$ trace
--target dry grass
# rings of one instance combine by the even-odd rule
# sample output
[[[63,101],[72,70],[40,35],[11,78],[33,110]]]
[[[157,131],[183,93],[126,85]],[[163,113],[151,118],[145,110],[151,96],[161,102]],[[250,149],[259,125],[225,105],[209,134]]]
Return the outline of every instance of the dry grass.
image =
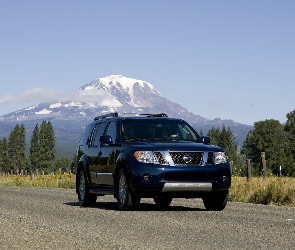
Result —
[[[65,173],[61,175],[60,174],[48,175],[37,175],[33,176],[27,175],[28,176],[6,175],[1,175],[0,178],[0,186],[16,186],[37,187],[59,188],[71,189],[75,188],[75,175],[74,175],[70,173]]]
[[[257,177],[251,178],[249,182],[243,177],[233,177],[232,182],[232,186],[230,190],[230,195],[229,199],[232,201],[251,203],[270,205],[277,205],[290,206],[295,207],[295,178],[287,177],[281,177],[283,178],[275,177],[264,178],[262,177]]]

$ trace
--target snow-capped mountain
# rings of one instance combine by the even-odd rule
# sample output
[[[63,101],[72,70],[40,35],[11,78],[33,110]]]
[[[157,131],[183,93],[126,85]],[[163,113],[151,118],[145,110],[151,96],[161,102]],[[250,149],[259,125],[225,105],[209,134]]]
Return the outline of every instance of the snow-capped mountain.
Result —
[[[75,152],[77,143],[85,126],[96,116],[111,112],[126,113],[165,113],[170,117],[176,117],[181,118],[189,122],[196,130],[206,134],[208,130],[214,126],[220,128],[224,125],[231,128],[239,144],[242,145],[251,126],[240,124],[230,120],[222,120],[218,118],[210,120],[194,114],[178,104],[167,99],[162,95],[149,83],[145,81],[128,78],[121,75],[113,75],[106,77],[97,79],[83,86],[73,93],[57,101],[49,103],[43,103],[19,110],[0,117],[0,139],[4,137],[8,138],[15,125],[21,123],[25,125],[27,133],[27,139],[28,141],[36,124],[40,124],[44,120],[51,121],[53,125],[56,137],[57,150],[62,158],[64,155],[64,151],[68,150],[69,155]]]
[[[43,103],[30,107],[2,116],[0,120],[13,121],[21,121],[41,119],[65,120],[78,119],[91,119],[96,116],[102,114],[116,111],[120,113],[160,113],[165,112],[169,116],[182,118],[190,122],[207,124],[210,120],[194,114],[189,111],[178,104],[171,102],[163,96],[148,82],[125,77],[121,75],[113,75],[106,77],[97,79],[83,86],[71,95],[69,100],[63,100],[52,103]]]

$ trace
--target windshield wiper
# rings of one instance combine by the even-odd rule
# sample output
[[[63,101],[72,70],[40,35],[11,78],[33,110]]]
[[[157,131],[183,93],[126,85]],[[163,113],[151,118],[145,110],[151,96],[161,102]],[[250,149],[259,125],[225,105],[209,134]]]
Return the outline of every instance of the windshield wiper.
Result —
[[[129,142],[142,141],[148,141],[148,139],[140,138],[135,138],[131,139],[125,139],[124,142]]]

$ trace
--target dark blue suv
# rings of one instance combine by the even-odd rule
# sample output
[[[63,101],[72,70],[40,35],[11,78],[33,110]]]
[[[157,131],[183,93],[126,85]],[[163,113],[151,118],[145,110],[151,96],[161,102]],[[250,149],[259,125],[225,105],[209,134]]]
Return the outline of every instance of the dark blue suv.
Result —
[[[200,137],[196,131],[186,122],[180,119],[169,118],[164,114],[146,114],[132,115],[113,113],[96,117],[85,129],[78,146],[78,160],[76,176],[76,191],[81,206],[90,206],[95,204],[97,195],[113,195],[118,201],[119,210],[130,210],[139,205],[141,198],[153,198],[156,204],[162,208],[169,206],[173,198],[202,198],[207,210],[221,210],[225,208],[228,198],[228,193],[231,183],[231,173],[230,166],[225,153],[222,148],[211,145],[209,137]]]

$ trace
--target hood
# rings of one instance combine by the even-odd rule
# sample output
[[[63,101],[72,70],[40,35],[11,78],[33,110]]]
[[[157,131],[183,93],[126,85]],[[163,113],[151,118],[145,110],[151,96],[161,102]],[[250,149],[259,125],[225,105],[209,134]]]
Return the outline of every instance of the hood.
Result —
[[[223,149],[217,146],[211,145],[207,145],[202,143],[190,142],[183,142],[179,141],[175,142],[168,142],[170,141],[164,142],[151,142],[137,141],[139,142],[130,143],[130,146],[136,150],[158,151],[206,151],[217,152],[224,151]]]

